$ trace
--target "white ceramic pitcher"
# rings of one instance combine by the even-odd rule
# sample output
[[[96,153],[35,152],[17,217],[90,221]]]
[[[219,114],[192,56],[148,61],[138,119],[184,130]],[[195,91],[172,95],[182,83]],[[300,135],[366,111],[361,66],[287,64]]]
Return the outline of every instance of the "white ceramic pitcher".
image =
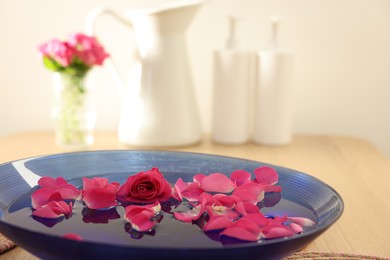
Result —
[[[112,15],[133,29],[137,46],[128,46],[134,48],[136,53],[134,62],[130,71],[130,82],[124,82],[119,73],[111,61],[107,60],[108,65],[111,69],[113,75],[120,87],[122,102],[121,114],[118,129],[118,136],[120,141],[128,145],[149,147],[158,146],[180,146],[193,144],[199,142],[201,138],[201,130],[198,112],[194,95],[185,36],[186,29],[197,9],[203,1],[199,0],[183,0],[178,2],[168,3],[153,8],[128,10],[123,17],[108,9],[100,8],[91,11],[86,20],[87,33],[94,35],[95,19],[104,14]]]

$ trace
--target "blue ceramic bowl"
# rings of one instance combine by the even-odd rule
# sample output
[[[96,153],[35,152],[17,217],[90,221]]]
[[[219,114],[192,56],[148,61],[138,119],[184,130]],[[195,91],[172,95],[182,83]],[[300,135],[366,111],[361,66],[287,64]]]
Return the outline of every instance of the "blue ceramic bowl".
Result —
[[[0,232],[31,253],[43,259],[153,259],[224,259],[280,259],[304,247],[327,229],[341,216],[344,206],[340,195],[332,188],[323,182],[309,175],[293,170],[260,162],[221,156],[191,153],[160,151],[136,151],[118,150],[69,153],[25,159],[0,165]],[[198,226],[175,220],[170,214],[166,214],[153,232],[142,234],[130,232],[123,218],[123,208],[119,207],[98,213],[84,210],[81,203],[75,205],[72,218],[55,221],[44,221],[31,217],[31,194],[36,188],[37,180],[42,176],[63,177],[73,184],[81,188],[83,177],[106,177],[113,181],[124,182],[128,176],[157,166],[168,181],[174,183],[180,176],[185,181],[191,181],[194,174],[201,173],[207,174],[220,172],[229,176],[232,171],[242,169],[251,172],[256,168],[266,165],[273,167],[279,173],[279,184],[283,190],[280,197],[269,197],[261,211],[268,216],[281,215],[306,217],[315,221],[315,226],[291,237],[253,242],[243,242],[232,240],[222,240],[212,232],[205,234]],[[82,242],[63,238],[65,233],[77,233],[83,237]]]

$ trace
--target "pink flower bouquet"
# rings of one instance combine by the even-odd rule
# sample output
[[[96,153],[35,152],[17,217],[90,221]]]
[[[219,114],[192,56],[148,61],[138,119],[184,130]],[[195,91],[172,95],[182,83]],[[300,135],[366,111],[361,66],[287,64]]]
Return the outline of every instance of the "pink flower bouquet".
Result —
[[[92,131],[95,124],[95,112],[93,109],[87,89],[86,76],[88,72],[93,66],[102,65],[105,59],[109,56],[96,38],[79,33],[76,33],[69,36],[68,42],[55,39],[41,45],[38,49],[42,55],[45,67],[52,71],[56,72],[53,76],[54,83],[55,103],[52,113],[55,123],[57,144],[67,146],[83,146],[91,144],[93,141]]]
[[[106,52],[101,44],[93,37],[80,33],[77,33],[70,35],[68,41],[62,41],[55,39],[43,44],[38,48],[43,57],[44,66],[53,71],[82,76],[92,67],[96,65],[102,65],[105,59],[109,56]]]

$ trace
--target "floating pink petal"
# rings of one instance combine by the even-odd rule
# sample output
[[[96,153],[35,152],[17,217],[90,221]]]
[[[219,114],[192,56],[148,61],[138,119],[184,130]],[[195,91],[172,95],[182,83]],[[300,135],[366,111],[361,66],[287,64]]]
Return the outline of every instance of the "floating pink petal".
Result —
[[[304,231],[303,230],[302,226],[299,225],[293,222],[289,224],[290,228],[296,233],[300,233]]]
[[[277,183],[279,177],[276,171],[276,170],[271,167],[265,166],[253,170],[256,177],[256,182],[258,183],[262,183],[269,184],[273,185]]]
[[[223,206],[207,206],[206,208],[208,213],[210,217],[219,216],[225,216],[231,219],[238,219],[240,215],[240,213],[239,213],[235,210],[230,209]]]
[[[32,215],[38,217],[51,219],[55,219],[64,216],[67,218],[72,214],[72,204],[67,204],[66,202],[62,201],[52,201],[47,204],[33,211]]]
[[[138,231],[142,232],[147,231],[152,229],[156,223],[156,221],[152,219],[156,214],[156,213],[159,209],[157,208],[161,208],[160,204],[154,203],[156,204],[151,204],[143,206],[137,205],[132,205],[125,208],[125,220],[129,222],[131,224],[132,228]]]
[[[243,202],[242,201],[238,203],[234,206],[234,210],[242,216],[244,216],[248,214],[246,210]]]
[[[266,227],[265,227],[262,232],[264,237],[267,239],[273,239],[278,238],[287,237],[291,236],[295,234],[292,229],[286,226],[282,225],[271,225]]]
[[[116,198],[116,193],[119,188],[120,184],[116,182],[110,183],[107,178],[102,178],[96,177],[91,179],[87,178],[83,178],[83,189],[82,193],[84,202],[88,208],[93,209],[103,209],[112,207],[117,205]]]
[[[263,185],[251,182],[253,183],[247,183],[237,187],[233,194],[238,197],[244,201],[249,202],[254,202],[253,195],[255,197],[256,202],[255,203],[262,201],[264,198],[264,185]],[[248,192],[249,193],[252,194],[253,196],[249,196]]]
[[[185,222],[191,222],[200,218],[200,217],[204,212],[204,205],[202,204],[200,204],[190,210],[183,212],[174,212],[174,217],[178,220]]]
[[[193,180],[194,182],[198,182],[200,184],[202,181],[206,176],[205,174],[197,174],[193,176]]]
[[[219,230],[224,229],[233,224],[233,222],[229,217],[225,216],[213,216],[215,217],[211,217],[208,222],[204,225],[203,230],[206,231]]]
[[[257,204],[258,200],[256,196],[252,193],[248,191],[244,190],[240,190],[236,189],[233,194],[235,196],[239,198],[244,202],[253,204],[253,205]]]
[[[257,225],[257,224],[249,220],[244,219],[240,219],[225,229],[220,235],[222,236],[222,235],[235,238],[246,241],[256,241],[260,239],[261,235],[261,230]]]
[[[42,176],[38,181],[38,185],[42,187],[50,188],[55,187],[61,184],[65,184],[67,183],[65,179],[63,177],[59,177],[55,179],[51,177],[47,176]]]
[[[230,178],[236,185],[236,186],[240,186],[246,183],[251,182],[251,175],[249,172],[242,170],[237,170],[233,172],[232,171]]]
[[[171,198],[175,199],[176,200],[181,202],[183,201],[183,197],[182,196],[180,190],[177,190],[179,189],[175,186],[176,187],[172,187],[171,190]]]
[[[78,241],[82,241],[84,239],[81,236],[75,233],[66,233],[68,234],[64,234],[63,237],[64,238],[65,238]]]
[[[233,208],[235,205],[236,204],[236,200],[232,197],[225,194],[215,194],[213,196],[217,203],[217,205],[221,205],[228,208]]]
[[[245,210],[248,214],[251,213],[260,213],[260,209],[255,205],[251,203],[245,202],[243,202],[243,207],[244,205]]]
[[[68,199],[73,200],[73,199],[77,200],[80,199],[81,193],[81,191],[79,190],[74,186],[70,184],[61,184],[54,189],[59,192],[63,198],[64,199]]]
[[[151,219],[154,215],[151,211],[145,210],[141,210],[143,211],[138,211],[137,213],[133,212],[134,214],[135,215],[125,217],[127,218],[125,219],[131,224],[132,228],[138,231],[143,232],[151,230],[155,225],[157,223]]]
[[[117,205],[116,198],[116,194],[104,188],[92,188],[87,190],[83,191],[83,200],[86,206],[91,209],[103,209],[113,207]]]
[[[246,215],[241,219],[246,219],[251,221],[255,223],[260,227],[262,227],[266,226],[269,222],[269,220],[261,213],[250,213]]]
[[[288,217],[288,219],[294,222],[303,227],[307,227],[314,226],[315,224],[315,222],[310,219],[302,217]]]
[[[157,200],[155,203],[143,205],[133,205],[127,206],[125,210],[126,212],[130,212],[133,211],[133,212],[145,210],[151,211],[154,215],[158,214],[161,210],[161,205]]]
[[[199,197],[199,198],[198,202],[204,205],[205,206],[210,206],[214,205],[216,201],[213,195],[210,194],[206,192],[203,192]]]
[[[52,201],[62,201],[63,199],[60,193],[54,190],[47,188],[42,188],[38,189],[32,193],[31,197],[32,203],[31,201],[32,207],[32,208],[37,209],[47,204]]]
[[[221,173],[213,173],[203,178],[201,182],[201,186],[200,186],[204,191],[211,192],[229,193],[233,191],[235,187],[234,183],[225,175]]]
[[[161,210],[161,205],[157,200],[155,203],[149,204],[142,206],[153,211],[154,214],[158,214]]]
[[[175,190],[178,197],[182,199],[183,197],[190,201],[195,202],[193,201],[198,201],[199,197],[204,191],[200,188],[200,184],[197,182],[184,182],[180,177],[176,182],[175,186]]]
[[[42,177],[38,180],[38,183],[41,187],[51,189],[59,192],[61,195],[63,199],[79,199],[80,197],[81,192],[75,186],[68,183],[67,182],[63,177],[59,177],[55,179],[51,177],[46,176]]]

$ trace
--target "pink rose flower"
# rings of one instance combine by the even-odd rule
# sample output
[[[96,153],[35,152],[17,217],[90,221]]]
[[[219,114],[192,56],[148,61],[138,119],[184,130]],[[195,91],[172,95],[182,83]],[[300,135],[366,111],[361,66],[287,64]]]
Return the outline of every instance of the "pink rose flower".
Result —
[[[39,50],[42,54],[43,55],[49,58],[53,59],[58,62],[61,66],[65,67],[69,66],[73,59],[73,56],[75,52],[75,49],[68,44],[67,42],[63,42],[56,39],[54,39],[42,45],[39,48]]]
[[[150,171],[142,172],[128,178],[126,182],[120,187],[117,193],[118,198],[125,201],[130,202],[150,203],[158,201],[165,201],[169,200],[172,191],[170,185],[159,170],[158,168],[152,168]]]
[[[87,65],[90,66],[98,65],[102,65],[103,61],[109,56],[104,49],[94,37],[93,37],[78,33],[70,35],[69,39],[69,43],[76,51],[76,56],[83,62]]]
[[[116,193],[120,185],[118,182],[109,183],[107,178],[102,178],[96,177],[92,179],[83,178],[83,190],[82,192],[83,196],[83,200],[86,206],[91,209],[100,209],[109,208],[117,205],[116,198]]]

